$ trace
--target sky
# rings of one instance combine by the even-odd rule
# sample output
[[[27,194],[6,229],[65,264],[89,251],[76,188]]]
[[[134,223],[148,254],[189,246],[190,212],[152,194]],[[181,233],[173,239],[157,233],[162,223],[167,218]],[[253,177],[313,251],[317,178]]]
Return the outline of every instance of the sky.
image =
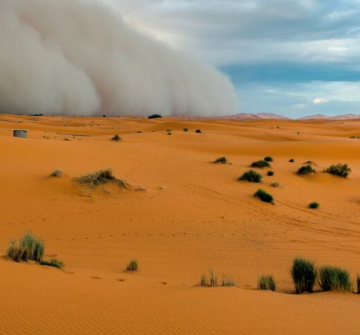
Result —
[[[181,50],[204,62],[211,64],[227,74],[233,81],[240,99],[242,113],[257,113],[264,112],[281,114],[290,117],[298,117],[321,113],[329,115],[335,115],[360,112],[360,0],[119,0],[100,0],[107,3],[131,25],[176,49]]]

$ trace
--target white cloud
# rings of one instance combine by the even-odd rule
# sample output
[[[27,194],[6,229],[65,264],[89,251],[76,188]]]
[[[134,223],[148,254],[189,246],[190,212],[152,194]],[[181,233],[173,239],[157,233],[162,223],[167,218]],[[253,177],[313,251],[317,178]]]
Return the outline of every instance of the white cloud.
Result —
[[[328,102],[328,100],[320,98],[316,98],[311,102],[314,104],[320,104]]]

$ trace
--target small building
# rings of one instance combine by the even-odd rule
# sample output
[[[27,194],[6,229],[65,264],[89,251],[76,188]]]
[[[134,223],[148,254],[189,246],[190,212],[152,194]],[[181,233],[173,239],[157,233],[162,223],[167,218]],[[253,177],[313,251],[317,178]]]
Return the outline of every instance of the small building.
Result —
[[[13,130],[13,137],[27,138],[27,131],[25,130]]]

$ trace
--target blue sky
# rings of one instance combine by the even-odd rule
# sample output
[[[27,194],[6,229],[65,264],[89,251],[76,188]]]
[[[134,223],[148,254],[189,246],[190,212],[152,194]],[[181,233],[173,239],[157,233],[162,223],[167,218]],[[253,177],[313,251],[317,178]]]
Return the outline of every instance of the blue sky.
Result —
[[[236,87],[241,101],[241,113],[271,112],[296,117],[320,113],[331,115],[354,113],[360,113],[360,0],[216,0],[103,0],[112,5],[114,9],[119,11],[129,23],[173,47],[184,51],[203,61],[214,65],[230,76]]]

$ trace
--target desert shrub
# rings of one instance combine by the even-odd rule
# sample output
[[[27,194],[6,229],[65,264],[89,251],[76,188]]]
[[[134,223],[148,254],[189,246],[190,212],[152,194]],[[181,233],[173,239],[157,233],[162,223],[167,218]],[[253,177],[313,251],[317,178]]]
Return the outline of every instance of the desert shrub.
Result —
[[[274,174],[274,172],[272,171],[268,171],[267,174],[267,176],[273,176]]]
[[[126,268],[127,271],[137,271],[138,269],[138,264],[137,260],[133,259],[134,260],[131,260],[128,264]]]
[[[115,135],[110,139],[113,141],[120,141],[121,139],[121,137],[117,134]]]
[[[258,289],[261,290],[270,290],[275,291],[276,289],[276,285],[274,279],[272,275],[262,275],[258,280]]]
[[[289,162],[293,163],[295,161],[292,157],[289,161]]]
[[[357,294],[360,294],[360,276],[358,273],[356,280],[356,290]]]
[[[214,162],[215,163],[228,164],[229,162],[226,157],[221,157],[217,158]]]
[[[274,182],[270,184],[270,186],[275,188],[280,186],[281,185],[277,182]]]
[[[30,233],[26,233],[21,239],[17,240],[13,240],[11,241],[7,250],[6,255],[13,260],[18,262],[21,261],[25,261],[32,260],[40,263],[42,261],[44,254],[44,246],[43,242],[39,239],[35,237]]]
[[[63,176],[63,174],[62,170],[58,169],[55,169],[50,175],[50,177],[58,177],[58,178]]]
[[[207,279],[207,278],[206,274],[202,274],[200,281],[200,286],[204,286],[202,287],[208,286]]]
[[[239,180],[244,181],[252,182],[253,183],[257,183],[261,182],[262,176],[262,175],[254,170],[250,170],[246,172],[239,178]]]
[[[201,286],[214,287],[218,286],[218,282],[217,277],[215,273],[211,268],[208,273],[208,277],[206,274],[203,274],[201,277],[200,284]]]
[[[260,168],[271,167],[269,163],[270,162],[268,162],[264,160],[258,160],[260,161],[256,161],[251,164],[251,167],[258,168]]]
[[[316,272],[315,268],[314,263],[308,260],[298,257],[294,259],[291,271],[293,282],[295,287],[296,293],[312,292],[315,284],[316,278]]]
[[[203,132],[199,129],[198,129],[194,132],[198,133],[202,133]]]
[[[312,167],[311,165],[305,165],[301,167],[300,167],[298,171],[297,172],[298,175],[306,175],[311,173],[315,173],[315,171]]]
[[[340,177],[347,178],[347,177],[351,171],[351,170],[347,164],[338,164],[336,165],[332,165],[327,169],[324,171],[326,172]]]
[[[160,114],[151,114],[153,115],[149,115],[148,118],[149,119],[163,118],[162,117]]]
[[[226,275],[223,275],[221,283],[221,286],[234,286],[236,285],[234,280],[230,277]]]
[[[76,181],[83,184],[88,184],[92,187],[95,187],[100,185],[105,184],[111,181],[115,181],[116,179],[114,175],[113,174],[111,169],[107,169],[103,170],[100,170],[93,173],[87,174],[77,178]]]
[[[49,260],[44,260],[40,261],[40,265],[53,267],[60,268],[60,269],[63,268],[64,264],[64,263],[54,258],[53,258]]]
[[[272,195],[271,195],[265,191],[261,189],[260,189],[255,192],[254,196],[260,199],[261,201],[271,203],[273,202],[273,198]]]
[[[307,206],[312,209],[317,209],[319,207],[319,203],[315,202],[312,202]]]
[[[343,290],[346,291],[351,291],[351,287],[352,285],[349,272],[346,270],[337,267],[329,266],[322,266],[318,271],[318,281],[319,285],[323,291],[332,291],[330,290],[339,291]]]
[[[188,128],[184,127],[186,128],[183,128],[184,133],[185,132],[188,132]]]
[[[263,159],[268,162],[273,162],[273,158],[271,156],[267,156]]]

